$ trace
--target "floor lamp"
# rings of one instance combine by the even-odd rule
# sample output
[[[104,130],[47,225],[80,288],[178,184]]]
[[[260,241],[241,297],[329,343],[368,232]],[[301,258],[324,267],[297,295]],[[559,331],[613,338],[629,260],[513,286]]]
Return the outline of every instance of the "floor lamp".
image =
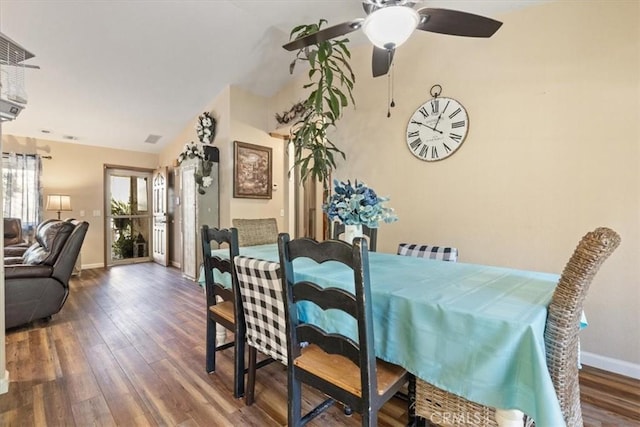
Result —
[[[46,211],[56,211],[59,221],[61,211],[71,211],[71,203],[69,195],[48,195],[47,200]]]

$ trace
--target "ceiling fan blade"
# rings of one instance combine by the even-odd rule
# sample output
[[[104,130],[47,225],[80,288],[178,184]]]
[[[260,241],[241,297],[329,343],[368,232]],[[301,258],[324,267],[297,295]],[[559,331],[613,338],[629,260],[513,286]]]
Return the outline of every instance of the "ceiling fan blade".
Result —
[[[501,26],[502,22],[489,18],[465,12],[455,10],[431,8],[424,8],[417,11],[423,19],[416,29],[438,33],[451,35],[473,37],[491,37]]]
[[[374,46],[373,50],[372,61],[372,66],[373,78],[378,77],[387,74],[389,70],[393,60],[395,49],[385,49]]]
[[[295,40],[283,45],[283,48],[290,51],[298,50],[311,45],[323,42],[330,39],[344,35],[359,29],[364,21],[364,18],[358,18],[353,20],[349,21],[329,27]]]

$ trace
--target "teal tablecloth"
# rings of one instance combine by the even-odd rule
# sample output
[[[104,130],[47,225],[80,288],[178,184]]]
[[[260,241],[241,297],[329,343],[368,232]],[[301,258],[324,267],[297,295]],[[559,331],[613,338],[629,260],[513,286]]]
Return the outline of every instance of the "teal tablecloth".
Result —
[[[539,427],[555,427],[565,425],[546,364],[544,338],[546,309],[558,281],[558,275],[471,264],[445,262],[404,256],[372,252],[369,254],[376,354],[380,358],[399,365],[431,384],[484,405],[504,409],[518,409],[533,417]],[[296,260],[297,280],[311,279],[324,286],[348,287],[353,273],[336,263],[316,264],[309,260]],[[308,322],[333,323],[334,328],[349,334],[350,322],[332,315],[326,317],[318,310],[307,310],[303,315]],[[278,262],[277,245],[240,247],[241,255]],[[221,250],[221,255],[227,254],[229,250]]]

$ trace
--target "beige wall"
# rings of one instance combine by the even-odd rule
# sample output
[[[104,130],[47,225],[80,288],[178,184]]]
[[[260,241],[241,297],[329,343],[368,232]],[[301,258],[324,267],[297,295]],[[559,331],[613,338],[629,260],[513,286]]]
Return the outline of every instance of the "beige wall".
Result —
[[[32,154],[49,155],[53,158],[42,160],[43,170],[42,174],[43,196],[55,193],[69,194],[71,196],[73,212],[62,212],[62,217],[73,217],[87,221],[90,225],[81,250],[81,261],[84,268],[102,267],[104,263],[104,197],[103,176],[105,164],[153,169],[157,167],[158,156],[154,154],[105,148],[39,139],[2,135],[2,151]],[[57,213],[44,211],[44,219],[57,218]],[[94,209],[100,211],[100,216],[93,216]],[[85,211],[85,217],[80,217],[80,211]]]
[[[640,157],[640,3],[633,1],[562,2],[528,8],[498,17],[506,23],[491,40],[417,33],[397,51],[395,62],[395,103],[391,118],[387,118],[387,78],[370,78],[370,47],[354,48],[352,62],[357,78],[355,95],[358,108],[346,110],[334,140],[347,154],[347,161],[339,165],[337,177],[364,180],[383,195],[389,195],[400,219],[398,223],[381,225],[378,250],[394,253],[400,240],[454,246],[460,248],[460,261],[560,273],[582,234],[599,226],[610,226],[622,235],[622,245],[602,269],[594,282],[585,306],[590,325],[582,334],[583,351],[636,365],[630,368],[638,376],[640,360]],[[410,153],[404,140],[408,120],[415,109],[430,98],[429,91],[433,84],[443,85],[443,96],[455,98],[465,106],[470,118],[469,134],[463,146],[451,157],[438,163],[421,162]],[[284,111],[297,99],[298,81],[273,98]]]
[[[230,218],[256,218],[273,217],[277,219],[279,230],[285,230],[286,225],[280,211],[285,208],[285,202],[284,195],[286,182],[283,167],[285,143],[282,139],[271,137],[268,132],[268,117],[267,99],[250,93],[232,85],[231,108],[231,138],[227,141],[225,158],[228,166],[225,170],[225,176],[230,184],[224,188],[229,190],[229,196],[233,194],[233,160],[234,140],[272,148],[272,182],[277,188],[272,190],[272,199],[255,199],[231,198]]]
[[[220,227],[230,227],[232,218],[250,218],[277,217],[279,229],[283,230],[286,225],[284,218],[280,216],[281,210],[285,208],[285,176],[283,162],[284,142],[280,139],[270,137],[267,130],[269,113],[266,98],[252,94],[236,86],[227,86],[221,93],[217,95],[205,110],[210,111],[217,120],[217,130],[214,144],[220,151],[219,177],[220,181]],[[233,198],[233,178],[234,144],[236,140],[272,148],[273,171],[272,182],[277,185],[277,189],[272,191],[272,199],[249,199]],[[177,138],[172,141],[160,154],[160,162],[164,165],[172,164],[188,141],[198,141],[195,129],[198,117],[194,117]],[[176,209],[172,249],[172,260],[175,265],[180,263],[180,220],[179,209]]]

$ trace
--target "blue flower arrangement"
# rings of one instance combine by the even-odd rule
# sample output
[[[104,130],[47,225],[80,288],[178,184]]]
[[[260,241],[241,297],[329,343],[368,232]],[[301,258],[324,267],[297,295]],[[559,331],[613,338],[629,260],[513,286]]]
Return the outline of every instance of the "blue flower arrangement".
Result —
[[[323,205],[323,211],[326,212],[330,220],[337,220],[346,225],[365,225],[370,228],[377,228],[380,221],[389,223],[399,220],[392,208],[384,206],[384,202],[388,201],[390,198],[378,196],[373,189],[367,186],[362,182],[355,181],[355,185],[351,184],[350,179],[346,183],[334,179],[334,193],[331,197],[328,203]]]

